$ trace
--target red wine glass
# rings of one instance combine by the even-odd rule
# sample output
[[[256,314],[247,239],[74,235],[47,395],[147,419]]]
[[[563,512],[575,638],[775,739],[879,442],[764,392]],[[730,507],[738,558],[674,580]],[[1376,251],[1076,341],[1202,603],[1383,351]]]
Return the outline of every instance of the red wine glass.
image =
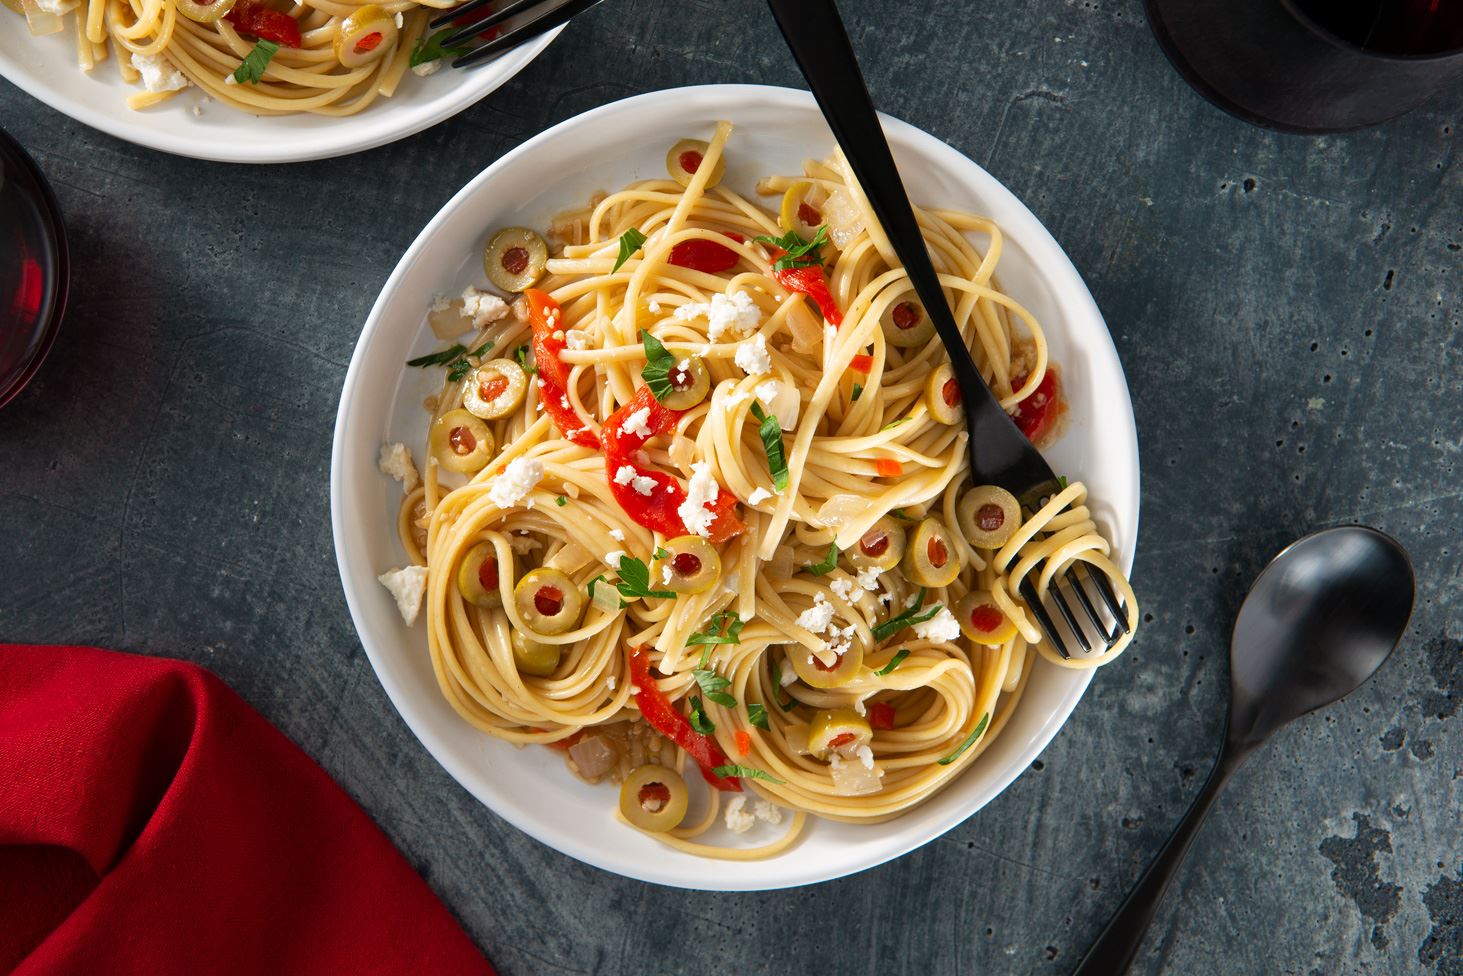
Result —
[[[69,281],[68,252],[60,208],[36,163],[4,130],[0,128],[0,407],[16,396],[36,373],[52,344],[64,313]]]

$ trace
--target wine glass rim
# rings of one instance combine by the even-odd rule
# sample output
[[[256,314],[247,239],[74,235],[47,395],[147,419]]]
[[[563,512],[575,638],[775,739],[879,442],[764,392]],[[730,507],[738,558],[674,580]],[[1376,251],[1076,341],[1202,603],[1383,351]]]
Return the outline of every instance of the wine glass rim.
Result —
[[[11,160],[26,172],[39,192],[39,208],[42,224],[55,255],[55,266],[50,278],[49,289],[52,300],[49,314],[35,326],[42,337],[27,361],[21,366],[8,386],[0,386],[0,409],[22,391],[40,369],[54,342],[65,313],[69,289],[69,253],[63,217],[57,198],[39,166],[26,150],[4,127],[0,125],[0,157]]]
[[[1463,47],[1442,51],[1420,54],[1408,54],[1384,51],[1368,48],[1342,37],[1320,24],[1294,0],[1279,0],[1285,9],[1304,27],[1328,44],[1351,53],[1378,60],[1411,63],[1439,62],[1457,59],[1463,61]]]

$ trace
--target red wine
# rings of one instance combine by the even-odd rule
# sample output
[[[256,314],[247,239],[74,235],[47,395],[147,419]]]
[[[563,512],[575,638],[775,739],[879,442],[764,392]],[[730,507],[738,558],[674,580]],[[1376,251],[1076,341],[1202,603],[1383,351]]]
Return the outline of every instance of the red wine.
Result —
[[[1293,0],[1297,8],[1316,25],[1339,38],[1364,49],[1398,56],[1429,56],[1463,50],[1463,0]]]
[[[0,405],[19,391],[37,370],[54,337],[63,310],[67,271],[66,250],[58,206],[29,157],[0,131]]]

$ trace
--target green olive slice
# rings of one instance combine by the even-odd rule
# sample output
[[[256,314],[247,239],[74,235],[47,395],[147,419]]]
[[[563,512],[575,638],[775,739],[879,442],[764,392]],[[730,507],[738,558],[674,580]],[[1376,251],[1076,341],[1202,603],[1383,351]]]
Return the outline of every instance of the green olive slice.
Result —
[[[961,568],[961,561],[944,525],[936,518],[930,517],[921,521],[911,534],[902,563],[903,573],[909,580],[922,587],[943,587],[949,585],[958,575]]]
[[[667,540],[663,545],[666,554],[653,562],[650,581],[652,589],[666,588],[678,593],[695,594],[707,591],[718,581],[721,573],[720,553],[705,539],[697,536],[687,535]]]
[[[675,143],[667,153],[666,164],[669,175],[683,187],[688,187],[702,164],[709,150],[709,144],[699,140],[684,139]],[[718,157],[713,170],[706,181],[705,188],[709,190],[719,184],[724,174],[725,155]]]
[[[941,363],[930,375],[926,383],[924,398],[929,413],[937,422],[947,425],[954,425],[961,422],[963,414],[963,403],[958,382],[955,378],[953,368],[949,363]]]
[[[836,752],[846,756],[851,755],[862,745],[868,745],[872,739],[872,729],[868,720],[850,708],[819,711],[808,725],[808,749],[812,754],[821,758],[828,758],[830,754]]]
[[[525,372],[519,364],[507,359],[496,359],[479,366],[464,389],[463,407],[474,415],[483,419],[498,419],[508,415],[518,408],[526,394],[528,384]]]
[[[702,402],[710,392],[711,386],[710,374],[701,358],[696,356],[690,356],[681,360],[670,369],[667,377],[672,389],[661,399],[661,403],[668,408],[679,410],[688,410]]]
[[[843,686],[854,680],[862,667],[864,652],[861,645],[856,642],[843,654],[836,657],[831,665],[825,665],[822,659],[801,646],[789,647],[788,652],[794,671],[803,682],[813,688],[830,689]]]
[[[466,410],[456,408],[446,413],[433,424],[429,433],[429,447],[432,454],[443,467],[456,472],[475,473],[485,466],[493,455],[495,445],[493,436],[484,423]]]
[[[904,348],[921,346],[928,342],[934,333],[933,323],[922,305],[911,292],[886,307],[881,315],[880,324],[886,341],[891,345]]]
[[[519,227],[510,227],[497,231],[489,241],[484,251],[484,269],[491,283],[502,291],[511,293],[520,292],[536,284],[544,276],[548,254],[547,246],[542,237],[530,229]]]
[[[875,568],[886,571],[892,569],[899,564],[904,555],[906,547],[906,532],[904,526],[892,516],[883,516],[851,547],[845,553],[851,564],[860,569]]]
[[[798,181],[789,186],[782,198],[779,216],[779,224],[784,231],[795,231],[805,240],[811,241],[816,235],[818,228],[825,223],[821,208],[821,202],[815,202],[815,186],[809,181]]]
[[[954,615],[966,637],[976,643],[989,646],[1000,646],[1017,634],[1015,626],[999,608],[991,595],[981,590],[968,593],[957,602]]]
[[[511,633],[510,641],[516,667],[520,673],[540,677],[549,676],[556,670],[560,659],[561,647],[537,641],[516,630]]]
[[[529,630],[536,634],[550,636],[565,633],[578,625],[584,609],[584,596],[568,575],[559,570],[547,567],[540,567],[525,573],[514,588],[514,602],[515,608]]]
[[[1006,544],[1022,523],[1019,503],[1011,493],[993,484],[973,487],[960,498],[956,510],[961,532],[972,548],[997,549]]]
[[[355,68],[377,61],[393,49],[399,36],[394,15],[381,6],[370,4],[358,8],[341,22],[334,41],[334,51],[337,59],[344,67]]]
[[[464,557],[458,569],[457,580],[458,590],[465,601],[480,607],[489,608],[501,605],[500,574],[496,548],[490,543],[485,542],[474,546]]]
[[[176,6],[180,14],[186,18],[197,23],[213,23],[223,18],[235,6],[235,0],[186,0],[176,0]]]
[[[621,784],[619,803],[620,810],[625,819],[640,829],[658,833],[668,831],[679,825],[685,816],[688,804],[688,790],[682,777],[673,770],[657,765],[643,765],[633,770]]]

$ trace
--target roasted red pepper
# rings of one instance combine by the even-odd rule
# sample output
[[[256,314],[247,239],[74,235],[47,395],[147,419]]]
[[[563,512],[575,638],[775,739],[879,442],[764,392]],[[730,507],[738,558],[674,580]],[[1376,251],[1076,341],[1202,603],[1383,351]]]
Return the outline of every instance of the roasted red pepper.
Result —
[[[670,475],[643,467],[632,458],[653,436],[666,435],[673,431],[683,412],[659,404],[648,386],[642,386],[631,400],[613,413],[604,424],[604,448],[610,489],[617,502],[638,524],[669,537],[685,535],[689,532],[677,510],[688,499],[685,489]],[[745,530],[745,525],[735,513],[736,498],[723,488],[710,506],[716,514],[708,530],[710,543],[719,544]],[[647,478],[654,482],[648,494],[637,491],[633,477],[629,483],[618,482],[616,475],[625,465],[633,469],[635,478]],[[627,432],[622,428],[627,417],[641,410],[648,411],[644,424],[649,433]]]
[[[680,242],[672,247],[669,258],[670,264],[698,271],[710,273],[719,273],[729,270],[738,263],[740,256],[735,250],[717,242],[699,238]]]
[[[770,250],[774,268],[773,276],[782,286],[790,291],[803,294],[812,299],[827,322],[837,327],[842,324],[842,313],[834,301],[828,286],[823,265],[813,264],[778,270],[775,262],[787,252],[773,246]]]
[[[224,17],[239,33],[293,48],[301,48],[302,42],[299,27],[295,19],[287,14],[276,11],[250,0],[239,0]]]
[[[1065,411],[1066,407],[1061,391],[1060,382],[1055,371],[1049,368],[1035,390],[1011,410],[1012,419],[1027,438],[1035,444],[1039,444],[1054,428],[1057,420]],[[1018,389],[1026,383],[1027,375],[1012,380],[1013,389]]]
[[[731,764],[729,759],[714,739],[695,731],[688,720],[658,688],[651,673],[647,652],[644,647],[630,647],[628,658],[631,681],[639,689],[634,696],[637,706],[648,723],[686,752],[699,766],[706,781],[718,790],[739,792],[743,789],[739,778],[719,776],[713,772],[715,768]]]
[[[526,289],[523,294],[527,304],[532,331],[535,363],[539,378],[540,400],[546,412],[564,436],[578,445],[593,449],[601,447],[599,438],[582,420],[570,405],[566,393],[569,372],[558,357],[566,346],[560,305],[548,295],[536,289]]]
[[[894,728],[895,718],[895,709],[886,702],[870,702],[867,708],[868,718],[871,728],[877,730],[890,730]]]

